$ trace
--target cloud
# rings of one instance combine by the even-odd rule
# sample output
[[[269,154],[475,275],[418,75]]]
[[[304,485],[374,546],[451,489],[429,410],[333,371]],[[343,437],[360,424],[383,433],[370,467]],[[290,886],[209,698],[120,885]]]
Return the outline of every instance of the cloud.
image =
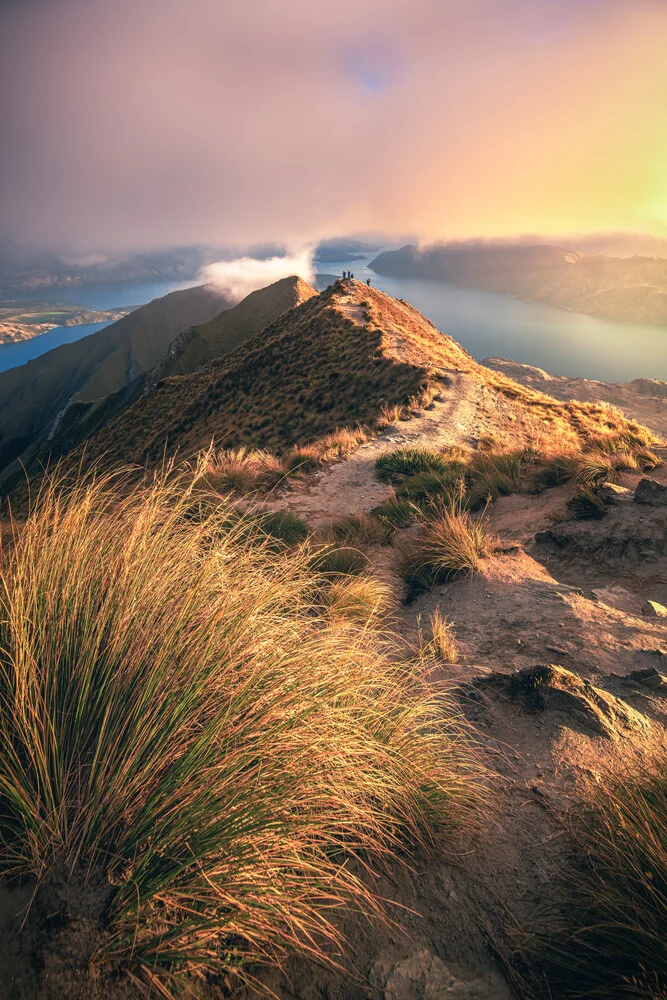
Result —
[[[663,0],[349,0],[187,0],[33,0],[29,3],[0,4],[0,114],[3,142],[0,164],[0,225],[5,234],[74,253],[136,249],[202,242],[239,248],[264,241],[297,246],[341,233],[418,233],[428,238],[507,235],[513,232],[664,228],[667,133],[663,126],[667,110],[667,3]]]
[[[264,260],[260,260],[246,256],[229,261],[220,261],[206,266],[202,272],[202,277],[208,282],[216,286],[227,299],[237,302],[256,289],[262,288],[282,278],[296,275],[309,283],[314,281],[313,252],[312,247],[293,254],[281,257],[275,256]]]

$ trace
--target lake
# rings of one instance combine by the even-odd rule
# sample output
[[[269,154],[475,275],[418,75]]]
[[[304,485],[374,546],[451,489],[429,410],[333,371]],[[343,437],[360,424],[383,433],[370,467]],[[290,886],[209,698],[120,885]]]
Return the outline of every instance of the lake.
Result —
[[[497,356],[537,366],[553,374],[584,377],[613,382],[645,377],[667,380],[667,327],[599,319],[540,303],[517,300],[506,296],[419,279],[403,279],[377,275],[367,267],[375,253],[362,260],[351,262],[326,262],[320,269],[328,274],[340,274],[349,268],[363,281],[369,276],[374,286],[396,297],[405,299],[421,311],[441,330],[456,339],[477,359]],[[142,304],[169,292],[198,284],[192,281],[127,284],[58,290],[52,298],[100,309]],[[0,345],[0,371],[22,364],[53,348],[96,332],[108,324],[90,324],[81,326],[56,328],[36,338],[18,344]]]
[[[46,290],[28,293],[16,293],[12,297],[16,302],[53,301],[77,304],[92,309],[102,310],[141,305],[174,291],[194,286],[202,282],[197,281],[165,282],[154,281],[142,283],[130,283]],[[96,332],[110,323],[102,323],[56,327],[37,337],[17,343],[0,345],[0,372],[21,365],[44,353],[64,344],[76,341]]]
[[[500,357],[540,367],[552,374],[585,377],[609,382],[628,381],[640,377],[667,380],[667,327],[596,318],[537,302],[523,301],[507,296],[420,279],[387,277],[371,271],[367,265],[377,254],[362,261],[326,264],[326,272],[342,274],[343,270],[351,269],[357,279],[371,278],[372,285],[415,306],[438,328],[462,344],[475,358]]]

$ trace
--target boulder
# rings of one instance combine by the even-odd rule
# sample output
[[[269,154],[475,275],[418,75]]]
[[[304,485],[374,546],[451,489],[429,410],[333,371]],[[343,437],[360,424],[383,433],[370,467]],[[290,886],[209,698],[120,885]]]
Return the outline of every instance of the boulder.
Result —
[[[667,678],[653,667],[632,671],[624,680],[649,688],[649,689],[664,692],[667,688]]]
[[[653,506],[667,506],[667,487],[653,479],[645,477],[638,484],[635,490],[635,501]]]
[[[634,497],[633,493],[630,489],[614,483],[609,482],[605,482],[598,492],[602,500],[607,504],[615,504],[633,501]]]

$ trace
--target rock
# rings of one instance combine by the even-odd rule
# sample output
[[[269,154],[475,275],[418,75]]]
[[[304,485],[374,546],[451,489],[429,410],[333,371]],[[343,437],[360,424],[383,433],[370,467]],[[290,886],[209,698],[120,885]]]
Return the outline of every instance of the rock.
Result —
[[[607,504],[615,504],[634,501],[634,496],[633,491],[625,487],[609,482],[605,482],[599,491],[600,498]]]
[[[619,738],[621,729],[632,728],[645,728],[649,723],[644,716],[620,699],[596,687],[573,672],[557,665],[549,665],[526,668],[512,674],[494,673],[476,682],[478,686],[490,686],[497,690],[508,693],[511,698],[523,701],[526,711],[535,713],[548,710],[561,712],[572,717],[594,734],[613,739]]]
[[[656,481],[650,478],[642,478],[638,484],[635,491],[635,501],[653,506],[667,506],[667,487]]]
[[[438,957],[424,948],[409,957],[395,963],[386,958],[381,958],[375,964],[369,976],[372,985],[382,990],[384,1000],[504,1000],[509,999],[511,995],[505,982],[498,974],[492,973],[483,977],[470,978],[459,970],[455,972]]]
[[[642,606],[642,612],[644,615],[652,617],[667,618],[667,608],[659,603],[648,599]]]
[[[603,568],[606,572],[617,571],[624,573],[641,565],[644,574],[647,562],[655,562],[667,555],[667,533],[665,529],[665,511],[661,508],[632,503],[607,506],[608,514],[604,521],[582,521],[576,520],[555,522],[546,530],[535,535],[537,552]]]
[[[632,671],[624,680],[646,687],[652,690],[659,690],[663,689],[667,690],[667,678],[654,667],[650,667],[646,669]]]

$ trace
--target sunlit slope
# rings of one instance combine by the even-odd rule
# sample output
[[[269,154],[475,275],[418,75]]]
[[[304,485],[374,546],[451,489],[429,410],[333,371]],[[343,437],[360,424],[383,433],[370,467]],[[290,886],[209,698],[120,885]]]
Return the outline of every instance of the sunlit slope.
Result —
[[[88,441],[87,460],[121,461],[154,464],[167,455],[191,456],[212,442],[229,447],[244,445],[278,451],[312,442],[340,427],[362,424],[371,429],[379,424],[387,407],[400,405],[440,390],[447,392],[448,372],[463,372],[484,390],[484,404],[493,414],[494,400],[502,396],[503,408],[512,407],[516,437],[528,443],[546,435],[571,444],[601,428],[604,418],[602,407],[592,404],[560,403],[479,365],[460,345],[442,333],[410,305],[357,282],[339,283],[289,312],[238,349],[190,374],[165,378]]]

